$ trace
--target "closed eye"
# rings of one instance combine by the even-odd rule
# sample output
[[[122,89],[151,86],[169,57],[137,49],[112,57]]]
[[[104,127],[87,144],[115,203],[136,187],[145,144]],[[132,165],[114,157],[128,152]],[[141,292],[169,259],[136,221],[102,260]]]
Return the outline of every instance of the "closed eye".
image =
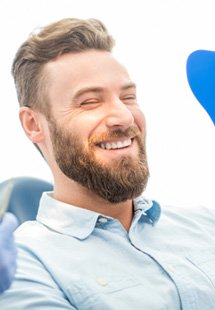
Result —
[[[99,102],[99,100],[97,99],[91,99],[89,100],[88,100],[81,102],[80,106],[81,104],[81,106],[88,105],[98,104]]]
[[[133,95],[128,95],[121,98],[122,101],[128,104],[130,103],[134,104],[132,103],[136,103],[136,95],[135,94]]]

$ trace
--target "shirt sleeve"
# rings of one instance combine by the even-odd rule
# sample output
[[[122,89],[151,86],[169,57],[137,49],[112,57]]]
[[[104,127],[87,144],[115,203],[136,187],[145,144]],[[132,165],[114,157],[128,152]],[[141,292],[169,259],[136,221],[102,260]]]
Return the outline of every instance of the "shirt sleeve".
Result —
[[[35,255],[24,248],[20,247],[18,253],[18,267],[16,275],[13,283],[10,289],[9,289],[0,296],[0,309],[9,310],[19,309],[26,310],[36,310],[44,309],[42,310],[50,309],[54,310],[65,309],[76,309],[67,298],[63,292],[59,287],[52,277],[50,273]]]

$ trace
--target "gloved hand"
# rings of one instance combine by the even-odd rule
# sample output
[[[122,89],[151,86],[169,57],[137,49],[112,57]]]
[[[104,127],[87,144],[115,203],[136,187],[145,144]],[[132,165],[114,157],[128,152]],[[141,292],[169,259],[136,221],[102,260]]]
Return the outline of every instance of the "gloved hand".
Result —
[[[9,213],[5,213],[5,214],[0,222],[0,294],[6,290],[10,285],[13,279],[16,269],[16,258],[17,254],[16,247],[14,241],[13,231],[15,230],[18,225],[17,219],[16,218],[13,214]]]

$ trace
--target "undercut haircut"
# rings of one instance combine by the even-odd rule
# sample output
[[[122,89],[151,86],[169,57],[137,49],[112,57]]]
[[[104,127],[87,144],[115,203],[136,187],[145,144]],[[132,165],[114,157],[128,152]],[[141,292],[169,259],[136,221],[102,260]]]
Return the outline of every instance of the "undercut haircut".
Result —
[[[39,111],[48,117],[50,110],[50,106],[46,97],[46,91],[47,82],[44,67],[46,63],[55,59],[61,55],[68,53],[80,53],[91,49],[107,51],[111,52],[114,45],[114,40],[102,22],[96,19],[86,19],[66,18],[48,25],[31,34],[25,42],[21,45],[16,54],[12,66],[12,73],[16,88],[18,100],[21,107],[26,106]]]

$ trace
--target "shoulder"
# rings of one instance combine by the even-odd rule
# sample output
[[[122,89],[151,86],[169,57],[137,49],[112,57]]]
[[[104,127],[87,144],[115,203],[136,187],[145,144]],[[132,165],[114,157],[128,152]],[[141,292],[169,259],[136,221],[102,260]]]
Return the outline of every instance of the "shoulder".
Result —
[[[168,222],[173,224],[173,226],[187,227],[191,230],[196,228],[197,229],[205,230],[212,234],[214,234],[215,230],[214,231],[215,225],[215,208],[210,208],[203,206],[176,206],[178,207],[170,206],[163,206],[162,209],[161,218],[160,220],[164,222]]]
[[[29,221],[25,222],[18,227],[15,232],[15,237],[16,241],[20,242],[24,240],[35,240],[33,241],[40,240],[46,234],[48,234],[48,229],[43,225],[36,221]]]
[[[180,218],[191,218],[201,220],[199,219],[204,219],[209,220],[207,219],[214,220],[215,220],[215,207],[209,207],[197,205],[197,206],[190,205],[184,206],[186,205],[181,206],[177,206],[166,205],[162,206],[162,213],[166,216]]]
[[[55,241],[57,233],[52,231],[44,225],[36,221],[27,221],[20,225],[17,229],[15,233],[15,240],[18,250],[19,253],[25,253],[24,255],[30,256],[34,255],[35,259],[43,256],[47,256],[49,252],[48,249],[50,249],[54,247],[54,243],[58,243]]]

